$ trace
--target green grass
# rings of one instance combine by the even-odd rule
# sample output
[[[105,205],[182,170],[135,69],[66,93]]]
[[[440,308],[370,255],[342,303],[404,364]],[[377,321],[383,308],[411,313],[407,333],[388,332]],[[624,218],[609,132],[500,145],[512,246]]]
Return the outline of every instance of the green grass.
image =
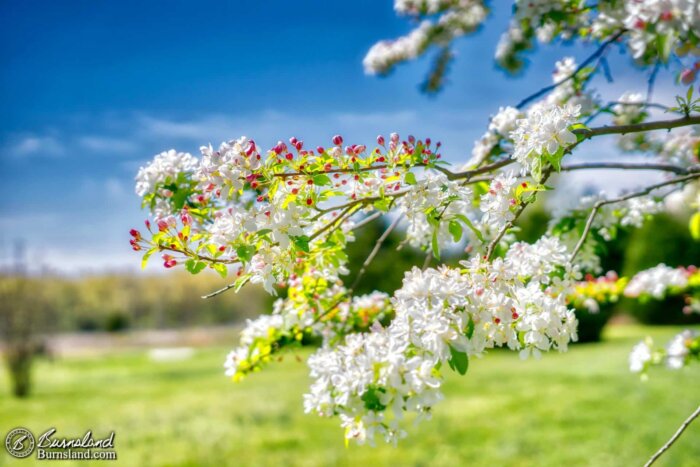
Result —
[[[80,357],[36,364],[34,396],[22,402],[9,397],[7,376],[0,377],[0,427],[2,436],[14,426],[24,426],[37,433],[54,426],[65,435],[80,435],[89,428],[99,435],[115,429],[119,465],[268,465],[563,466],[618,466],[641,465],[671,434],[700,401],[700,367],[674,372],[657,369],[646,384],[627,371],[627,355],[632,345],[646,333],[664,340],[677,329],[629,327],[611,327],[606,343],[576,346],[565,354],[548,354],[538,361],[519,362],[517,354],[499,350],[473,362],[466,376],[449,373],[445,388],[446,400],[437,406],[433,420],[409,429],[409,436],[395,448],[391,446],[345,448],[338,421],[303,415],[301,396],[308,386],[306,367],[292,356],[237,385],[223,377],[222,364],[226,348],[200,349],[192,360],[173,363],[151,363],[144,352],[125,352],[98,358]],[[700,455],[700,422],[696,422],[658,464],[673,466],[697,466]],[[13,460],[2,450],[1,465],[32,465],[32,460]],[[66,465],[53,460],[51,465]]]

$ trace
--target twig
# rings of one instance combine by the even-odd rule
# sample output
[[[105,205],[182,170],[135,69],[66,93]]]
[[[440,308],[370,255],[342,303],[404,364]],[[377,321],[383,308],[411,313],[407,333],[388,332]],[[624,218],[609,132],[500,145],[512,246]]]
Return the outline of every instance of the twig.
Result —
[[[600,169],[640,170],[652,170],[672,172],[678,175],[685,175],[693,173],[700,172],[700,165],[698,164],[688,167],[684,167],[668,164],[625,163],[605,162],[591,162],[587,163],[571,164],[560,167],[562,172],[579,170]]]
[[[422,267],[422,271],[425,271],[429,266],[431,262],[433,254],[431,251],[428,251],[427,255],[426,256]]]
[[[649,467],[666,451],[675,443],[680,436],[687,428],[700,414],[700,405],[695,410],[681,425],[669,440],[648,460],[644,467]]]
[[[380,211],[379,211],[369,215],[354,225],[352,229],[353,231],[359,229],[364,226],[370,223],[383,215],[384,215],[384,213]]]
[[[571,255],[570,261],[573,261],[583,245],[592,227],[595,216],[601,207],[607,205],[626,201],[630,199],[647,195],[652,191],[667,186],[688,181],[693,179],[700,178],[700,173],[696,173],[676,178],[649,186],[640,191],[631,193],[620,197],[606,200],[600,200],[594,204],[585,225],[584,230]]]
[[[513,219],[507,222],[488,246],[485,256],[485,260],[490,260],[498,244],[508,230],[512,228],[517,220],[522,214],[526,208],[532,201],[527,202],[523,201],[514,215]],[[553,169],[550,166],[545,172],[540,183],[544,184],[551,174]],[[569,147],[569,151],[579,143],[576,143]],[[536,193],[532,194],[536,196]]]
[[[627,30],[622,29],[608,40],[601,44],[599,48],[590,56],[581,63],[573,73],[564,79],[558,82],[543,88],[536,92],[525,98],[517,104],[516,108],[521,109],[534,100],[550,92],[558,87],[574,78],[579,73],[591,63],[603,55],[609,46],[618,40]]]
[[[674,128],[692,125],[696,124],[700,124],[700,116],[688,116],[673,120],[666,120],[646,122],[636,124],[624,125],[616,125],[604,126],[593,128],[582,128],[573,130],[573,134],[581,135],[587,138],[598,136],[614,134],[623,134],[650,131],[664,129],[669,130]]]
[[[656,79],[661,63],[660,61],[657,61],[654,66],[650,75],[648,79],[646,99],[645,98],[646,102],[650,102],[652,98]]]
[[[395,228],[398,226],[404,215],[400,214],[395,219],[378,239],[375,244],[374,247],[362,265],[352,285],[349,290],[351,293],[359,284],[361,279],[381,248],[384,242]]]
[[[229,284],[222,288],[201,297],[203,299],[208,299],[214,297],[223,293],[227,291],[236,286],[236,282]]]

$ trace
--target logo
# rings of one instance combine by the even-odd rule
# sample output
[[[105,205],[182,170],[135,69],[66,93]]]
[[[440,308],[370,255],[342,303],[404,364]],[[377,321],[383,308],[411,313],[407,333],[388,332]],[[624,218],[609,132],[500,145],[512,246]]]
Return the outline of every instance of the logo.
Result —
[[[28,430],[22,427],[18,427],[10,431],[7,435],[5,441],[5,447],[9,454],[17,458],[26,458],[33,453],[35,446],[35,439],[32,433]]]

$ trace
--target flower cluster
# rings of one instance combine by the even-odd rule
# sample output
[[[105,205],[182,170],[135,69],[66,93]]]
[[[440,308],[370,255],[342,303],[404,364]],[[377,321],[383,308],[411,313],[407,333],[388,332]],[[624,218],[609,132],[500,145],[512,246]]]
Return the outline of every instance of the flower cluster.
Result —
[[[596,278],[590,275],[586,275],[586,280],[576,283],[572,294],[569,298],[570,304],[579,310],[585,309],[594,314],[600,312],[600,305],[617,302],[623,295],[628,279],[624,277],[620,278],[615,272],[610,271],[605,275]]]
[[[511,134],[514,144],[513,156],[537,181],[541,176],[543,167],[547,162],[557,168],[566,149],[577,142],[576,135],[572,132],[570,127],[577,121],[580,113],[580,107],[569,104],[563,106],[540,104],[532,107],[527,113],[527,117],[517,121],[517,127]]]
[[[291,275],[303,276],[311,269],[326,271],[333,275],[344,272],[346,242],[352,239],[350,232],[353,221],[367,209],[387,211],[396,198],[407,195],[425,211],[431,206],[434,190],[415,190],[429,182],[418,184],[412,169],[417,167],[434,168],[440,158],[430,140],[421,141],[411,137],[402,142],[396,133],[387,140],[378,136],[378,146],[370,151],[363,145],[343,146],[343,138],[337,135],[329,148],[304,149],[304,142],[292,137],[288,144],[280,142],[264,153],[253,140],[244,137],[221,144],[216,150],[210,145],[201,148],[201,160],[173,151],[158,155],[151,164],[139,171],[136,189],[154,215],[154,229],[147,223],[150,239],[138,231],[131,241],[135,250],[145,250],[144,261],[156,252],[165,252],[163,259],[167,268],[184,262],[188,270],[196,273],[209,266],[225,276],[232,267],[242,287],[247,282],[263,284],[269,292],[274,293],[274,285],[285,282]],[[441,198],[435,201],[434,207],[441,207],[458,195],[466,200],[469,194],[453,185],[448,191],[448,200]],[[452,207],[448,217],[436,220],[435,229],[442,233],[452,221]],[[437,181],[435,187],[450,186]]]
[[[474,32],[486,18],[487,10],[482,0],[434,0],[426,1],[404,0],[395,0],[395,11],[417,18],[424,18],[416,29],[407,35],[391,41],[381,41],[374,45],[368,52],[364,59],[363,64],[367,74],[387,74],[398,63],[416,58],[433,45],[445,46],[458,37]],[[437,18],[433,19],[426,18],[438,14]]]
[[[629,356],[629,365],[630,371],[637,373],[641,373],[643,378],[647,378],[647,372],[651,366],[664,365],[669,369],[678,370],[688,365],[693,361],[700,361],[700,334],[691,330],[685,330],[673,337],[664,348],[655,348],[653,340],[650,338],[645,339],[634,346]]]
[[[490,263],[478,258],[463,263],[463,271],[444,267],[422,271],[416,268],[407,273],[402,288],[396,291],[392,302],[396,315],[388,327],[374,326],[369,333],[347,336],[343,344],[336,347],[325,346],[309,359],[309,364],[314,382],[305,398],[305,410],[324,416],[339,415],[348,439],[372,443],[378,434],[389,442],[396,442],[404,433],[401,427],[406,412],[416,413],[419,419],[429,417],[433,406],[443,397],[439,390],[442,383],[441,367],[447,365],[463,375],[467,370],[470,356],[482,354],[486,349],[501,346],[520,351],[523,357],[551,349],[566,350],[568,342],[576,339],[576,318],[566,305],[566,298],[576,272],[566,266],[566,251],[555,238],[544,238],[534,244],[515,243],[505,256]]]
[[[673,53],[680,57],[697,53],[700,48],[700,7],[695,0],[645,0],[605,2],[582,2],[578,0],[515,0],[513,18],[497,45],[495,56],[497,63],[506,70],[513,72],[520,70],[525,63],[522,54],[533,49],[534,42],[549,43],[556,39],[589,41],[594,40],[605,41],[618,37],[623,39],[637,64],[648,65],[660,61],[666,62]],[[482,0],[395,0],[395,9],[399,14],[423,21],[408,35],[392,41],[382,41],[371,48],[364,61],[366,71],[372,74],[389,72],[397,63],[413,59],[421,55],[433,46],[448,47],[452,41],[476,30],[489,12]]]
[[[585,86],[592,75],[593,69],[589,68],[577,72],[578,68],[576,61],[573,57],[566,57],[556,63],[553,75],[553,83],[557,87],[546,97],[546,102],[553,105],[563,105],[568,104],[572,106],[578,106],[581,115],[588,115],[593,111],[597,104],[595,99],[590,91]]]
[[[468,232],[473,233],[474,226],[473,219],[469,219],[464,213],[470,212],[473,204],[473,195],[471,189],[462,185],[458,182],[448,180],[444,174],[427,174],[425,178],[416,182],[398,202],[398,210],[405,214],[408,223],[407,232],[407,238],[410,244],[417,247],[428,247],[434,240],[440,248],[453,243],[460,242],[465,226],[470,228]],[[470,243],[476,243],[473,234]]]
[[[658,299],[662,299],[668,294],[675,294],[700,281],[700,272],[693,266],[686,268],[672,268],[662,263],[652,268],[639,272],[631,278],[625,290],[625,295],[634,298],[646,297]]]
[[[285,349],[299,344],[305,339],[319,338],[327,345],[332,345],[347,334],[366,331],[375,323],[379,323],[392,317],[393,311],[387,294],[376,292],[346,300],[348,292],[337,278],[330,278],[318,272],[290,280],[287,298],[275,300],[272,315],[261,315],[258,319],[248,321],[240,336],[239,346],[230,352],[224,364],[226,375],[238,381],[250,373],[261,369],[279,353]]]

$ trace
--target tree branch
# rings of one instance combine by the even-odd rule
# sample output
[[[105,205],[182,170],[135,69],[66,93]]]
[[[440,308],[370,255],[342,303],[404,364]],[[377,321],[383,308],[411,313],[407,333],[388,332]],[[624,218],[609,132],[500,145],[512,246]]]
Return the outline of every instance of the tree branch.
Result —
[[[657,189],[667,186],[688,181],[693,179],[700,178],[700,172],[669,180],[649,186],[640,191],[631,193],[620,197],[606,200],[600,200],[594,204],[585,225],[584,230],[571,255],[570,261],[573,261],[585,242],[585,241],[591,230],[595,216],[601,207],[607,205],[626,201],[633,198],[644,196]]]
[[[687,428],[700,414],[700,405],[695,410],[681,425],[671,438],[650,458],[644,466],[645,467],[649,467],[666,451],[675,443],[680,436]]]
[[[561,170],[562,172],[579,170],[600,169],[640,170],[651,170],[672,172],[678,175],[685,175],[700,172],[700,164],[696,164],[686,168],[681,166],[666,164],[625,163],[604,162],[591,162],[587,163],[581,163],[562,166]]]
[[[626,31],[624,28],[599,46],[599,48],[590,56],[583,61],[571,75],[560,81],[551,85],[545,87],[525,98],[516,105],[516,109],[521,109],[534,100],[550,92],[558,87],[574,78],[579,73],[591,63],[603,55],[609,46],[618,40]]]
[[[351,294],[359,284],[362,277],[380,250],[382,245],[394,229],[398,226],[404,215],[400,214],[395,219],[377,240],[372,250],[362,265],[354,281],[349,290]]]
[[[696,124],[700,124],[700,116],[688,116],[673,120],[666,120],[646,122],[637,124],[623,125],[614,125],[591,128],[582,128],[573,130],[573,134],[581,135],[588,139],[597,136],[616,134],[622,134],[643,132],[664,129],[669,130],[674,128],[692,125]]]

